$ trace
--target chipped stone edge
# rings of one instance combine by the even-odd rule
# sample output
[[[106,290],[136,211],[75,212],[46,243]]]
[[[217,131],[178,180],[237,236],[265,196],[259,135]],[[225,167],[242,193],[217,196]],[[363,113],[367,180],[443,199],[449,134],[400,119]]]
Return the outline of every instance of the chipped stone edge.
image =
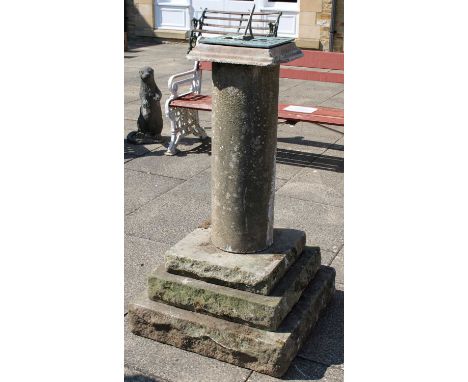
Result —
[[[302,51],[296,46],[294,42],[289,43],[266,49],[220,45],[205,44],[200,43],[185,57],[190,60],[213,62],[232,64],[238,64],[260,66],[264,66],[277,65],[281,63],[286,63],[297,59],[303,57]]]
[[[221,318],[268,330],[276,330],[283,320],[299,299],[303,291],[311,281],[321,265],[321,257],[319,247],[306,247],[298,260],[291,267],[273,290],[272,295],[267,296],[235,289],[169,273],[165,269],[163,264],[153,271],[148,278],[148,297],[154,301],[158,301],[184,309],[201,313],[208,314]]]
[[[225,267],[205,261],[197,261],[193,259],[185,262],[186,257],[177,255],[174,251],[177,245],[167,250],[164,256],[166,270],[170,273],[193,278],[215,284],[264,295],[268,295],[278,283],[281,278],[295,261],[299,258],[305,248],[306,240],[305,232],[302,231],[303,235],[291,248],[281,254],[283,258],[276,262],[272,262],[260,277],[254,273],[248,272],[238,268]],[[212,277],[206,276],[208,268],[217,268],[217,273],[223,273],[222,278],[218,277]],[[256,256],[248,254],[243,256]],[[198,228],[189,235],[200,229]]]
[[[322,266],[303,294],[299,301],[276,332],[267,331],[197,313],[187,311],[151,300],[145,295],[129,306],[129,322],[132,333],[209,357],[213,358],[275,377],[281,377],[286,371],[321,314],[335,292],[334,282],[336,271],[332,268]]]

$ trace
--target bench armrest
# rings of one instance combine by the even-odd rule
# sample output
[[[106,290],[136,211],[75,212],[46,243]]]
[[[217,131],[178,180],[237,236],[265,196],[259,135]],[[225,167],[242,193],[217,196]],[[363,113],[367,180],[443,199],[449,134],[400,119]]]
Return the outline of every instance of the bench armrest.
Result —
[[[191,70],[176,74],[170,77],[168,81],[168,88],[171,95],[167,100],[165,106],[165,112],[168,117],[171,110],[169,106],[171,101],[183,95],[191,93],[200,94],[201,88],[202,73],[199,67],[199,63],[200,62],[196,61],[192,70]],[[178,94],[179,86],[191,83],[190,90],[182,94]]]
[[[191,70],[176,74],[170,77],[168,81],[168,88],[171,94],[174,98],[178,98],[178,89],[180,85],[187,84],[191,83],[191,92],[195,92],[198,94],[201,90],[201,72],[199,68],[198,60],[195,64],[193,69]]]

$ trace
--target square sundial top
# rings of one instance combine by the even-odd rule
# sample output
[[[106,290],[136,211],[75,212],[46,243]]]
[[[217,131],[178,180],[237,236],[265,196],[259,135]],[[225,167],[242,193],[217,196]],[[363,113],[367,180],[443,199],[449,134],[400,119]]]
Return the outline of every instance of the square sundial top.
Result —
[[[233,35],[225,35],[216,37],[201,38],[195,47],[188,54],[186,58],[197,61],[202,61],[259,66],[269,66],[289,62],[303,56],[302,52],[295,44],[293,38],[285,37],[272,37],[268,36],[256,37],[248,37]]]
[[[294,38],[286,37],[278,37],[268,36],[254,37],[249,39],[245,39],[238,35],[226,35],[214,37],[201,38],[199,42],[204,44],[219,45],[256,48],[269,49],[278,46],[286,44],[294,41]]]

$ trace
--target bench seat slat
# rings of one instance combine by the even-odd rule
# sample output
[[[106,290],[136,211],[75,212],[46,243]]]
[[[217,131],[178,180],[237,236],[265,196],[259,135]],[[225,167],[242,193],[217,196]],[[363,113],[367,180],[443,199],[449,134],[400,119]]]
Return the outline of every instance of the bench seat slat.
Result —
[[[344,73],[325,72],[321,72],[308,70],[300,70],[280,67],[280,78],[296,79],[312,81],[328,82],[337,83],[344,83]],[[212,70],[212,66],[211,62],[200,62],[200,70]],[[298,60],[294,60],[293,63]]]
[[[316,122],[337,125],[344,125],[344,111],[341,109],[320,107],[316,107],[317,110],[313,113],[303,113],[284,110],[285,107],[290,106],[289,104],[280,104],[278,108],[278,118],[294,121]],[[212,111],[212,103],[211,96],[191,94],[188,94],[174,100],[170,104],[171,107],[180,107],[208,111]]]
[[[180,107],[200,110],[211,111],[212,109],[212,103],[211,96],[203,95],[198,95],[191,93],[193,94],[188,94],[180,97],[171,101],[170,106],[173,107]]]
[[[344,73],[323,72],[313,71],[297,70],[285,68],[280,68],[280,78],[296,79],[312,81],[328,82],[335,83],[344,83]]]
[[[315,122],[332,124],[335,125],[344,125],[344,110],[334,108],[314,107],[318,110],[312,113],[302,113],[285,110],[283,109],[291,105],[289,104],[279,104],[278,117],[283,119],[295,121]]]

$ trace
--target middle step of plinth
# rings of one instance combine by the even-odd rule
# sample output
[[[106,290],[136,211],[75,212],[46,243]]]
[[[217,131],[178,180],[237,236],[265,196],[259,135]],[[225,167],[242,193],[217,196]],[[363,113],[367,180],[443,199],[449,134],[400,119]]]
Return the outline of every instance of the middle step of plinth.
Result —
[[[234,288],[264,295],[268,295],[288,269],[293,264],[303,251],[306,241],[305,232],[299,230],[282,228],[275,228],[273,235],[273,246],[263,251],[252,254],[240,254],[224,252],[216,247],[211,243],[211,228],[199,228],[192,232],[167,251],[165,255],[165,264],[167,272]]]
[[[148,297],[153,300],[158,301],[184,309],[207,314],[267,330],[276,330],[289,312],[299,299],[303,291],[314,277],[321,264],[320,248],[316,247],[306,247],[300,257],[291,267],[273,290],[271,294],[267,296],[213,284],[187,277],[168,273],[163,265],[154,270],[148,279]]]

